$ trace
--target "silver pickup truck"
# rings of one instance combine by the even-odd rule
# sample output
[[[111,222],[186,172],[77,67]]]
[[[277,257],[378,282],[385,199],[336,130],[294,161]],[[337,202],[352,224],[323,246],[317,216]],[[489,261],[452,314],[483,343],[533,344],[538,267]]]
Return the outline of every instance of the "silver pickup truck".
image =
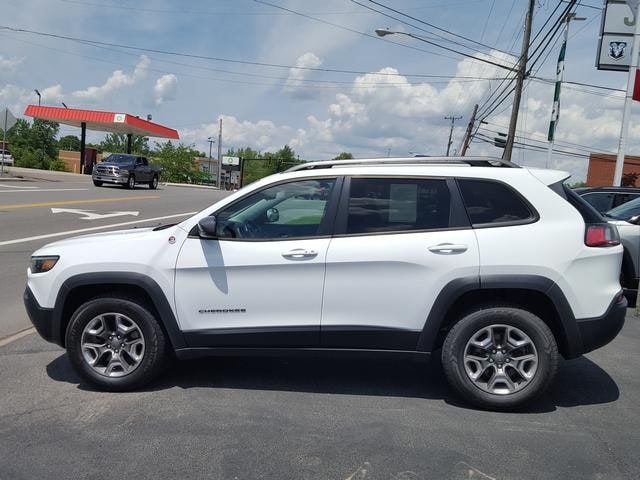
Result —
[[[134,188],[136,184],[146,184],[152,189],[156,189],[158,185],[161,169],[155,166],[149,165],[147,158],[142,156],[127,154],[111,154],[100,163],[95,166],[92,173],[93,182],[95,186],[100,187],[105,183],[120,184],[130,189]]]

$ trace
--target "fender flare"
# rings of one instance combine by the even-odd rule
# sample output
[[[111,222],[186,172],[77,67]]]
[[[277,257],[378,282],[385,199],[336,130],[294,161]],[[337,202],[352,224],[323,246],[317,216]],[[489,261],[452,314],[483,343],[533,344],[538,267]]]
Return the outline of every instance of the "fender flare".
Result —
[[[556,311],[560,320],[560,327],[566,341],[566,358],[573,358],[580,355],[583,349],[582,341],[574,314],[564,294],[558,285],[548,278],[536,275],[505,274],[501,275],[476,276],[460,278],[452,281],[443,288],[437,298],[428,316],[417,344],[417,351],[431,352],[436,346],[436,342],[447,313],[464,294],[474,291],[490,290],[528,290],[538,292],[546,296],[550,300]]]
[[[97,272],[74,275],[63,282],[59,290],[53,311],[52,320],[53,332],[59,332],[60,338],[54,338],[55,343],[63,347],[65,333],[62,329],[63,324],[67,319],[63,318],[64,307],[70,294],[77,288],[94,285],[98,286],[103,285],[134,286],[143,289],[148,296],[159,315],[158,319],[164,328],[174,349],[187,347],[173,311],[165,294],[156,281],[146,275],[130,272]]]

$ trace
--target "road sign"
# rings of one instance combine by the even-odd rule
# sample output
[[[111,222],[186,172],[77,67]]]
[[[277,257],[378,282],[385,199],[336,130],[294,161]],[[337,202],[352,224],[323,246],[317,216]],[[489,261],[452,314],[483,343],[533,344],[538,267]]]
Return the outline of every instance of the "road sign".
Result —
[[[635,21],[633,13],[627,1],[623,0],[608,0],[605,5],[601,25],[596,62],[596,67],[601,70],[628,71],[631,63],[631,54],[635,25]]]
[[[226,156],[222,156],[222,165],[238,166],[240,162],[240,161],[239,157]]]
[[[68,213],[80,215],[80,218],[84,220],[99,220],[103,219],[116,217],[121,216],[138,216],[140,212],[136,211],[124,211],[114,212],[103,214],[95,213],[91,210],[75,209],[51,208],[52,214],[61,213]]]
[[[0,130],[8,130],[12,128],[15,124],[17,120],[8,108],[5,108],[0,111]]]

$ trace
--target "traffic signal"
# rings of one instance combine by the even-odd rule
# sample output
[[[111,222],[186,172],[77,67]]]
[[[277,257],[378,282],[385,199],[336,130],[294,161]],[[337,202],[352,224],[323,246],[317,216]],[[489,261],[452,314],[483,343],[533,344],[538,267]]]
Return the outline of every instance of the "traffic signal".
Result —
[[[495,146],[499,148],[505,148],[507,139],[506,140],[507,134],[503,133],[498,133],[499,137],[494,137],[494,146]]]

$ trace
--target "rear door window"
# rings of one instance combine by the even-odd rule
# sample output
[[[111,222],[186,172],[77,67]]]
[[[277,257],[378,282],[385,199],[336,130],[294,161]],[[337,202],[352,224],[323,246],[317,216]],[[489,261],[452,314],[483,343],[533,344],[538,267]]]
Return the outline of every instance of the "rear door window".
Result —
[[[359,234],[383,232],[400,232],[448,228],[451,208],[451,196],[445,180],[437,179],[381,178],[351,178],[346,234]]]
[[[537,219],[537,215],[520,194],[505,184],[490,180],[458,179],[458,183],[469,218],[473,226],[481,226],[504,225],[530,223]]]

